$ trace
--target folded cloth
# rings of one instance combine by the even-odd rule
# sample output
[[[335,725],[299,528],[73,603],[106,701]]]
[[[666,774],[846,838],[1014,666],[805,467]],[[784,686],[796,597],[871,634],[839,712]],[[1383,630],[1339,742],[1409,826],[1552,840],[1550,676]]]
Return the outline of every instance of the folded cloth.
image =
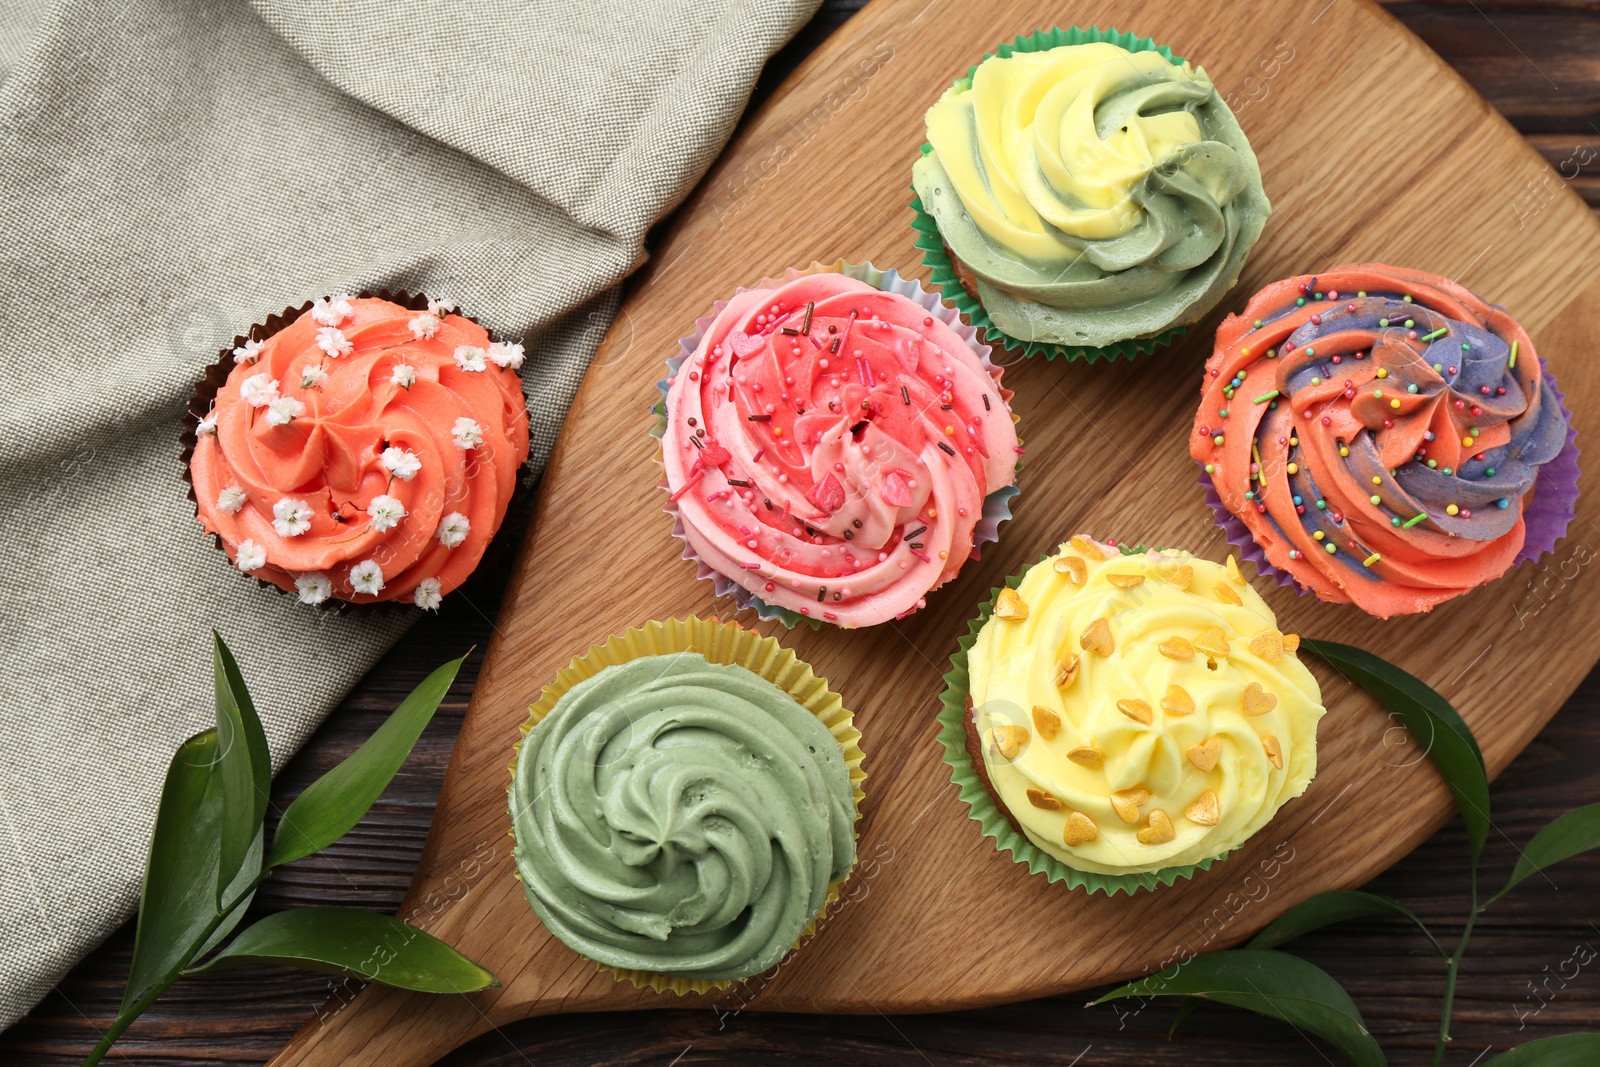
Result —
[[[319,614],[240,576],[202,533],[180,477],[180,417],[194,382],[234,333],[312,295],[389,287],[451,297],[501,337],[527,341],[533,472],[541,470],[582,372],[617,307],[619,282],[642,261],[644,233],[695,184],[730,134],[764,62],[814,10],[819,0],[417,0],[397,6],[354,0],[53,0],[23,0],[0,14],[0,568],[0,1029],[17,1018],[134,909],[160,784],[174,747],[211,722],[210,629],[217,628],[239,656],[280,765],[411,620]]]

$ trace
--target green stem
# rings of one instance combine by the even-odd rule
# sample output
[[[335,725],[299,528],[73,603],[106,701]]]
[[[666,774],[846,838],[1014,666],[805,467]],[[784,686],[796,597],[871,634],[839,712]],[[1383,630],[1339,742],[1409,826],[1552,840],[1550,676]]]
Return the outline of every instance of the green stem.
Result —
[[[126,1029],[178,979],[197,953],[200,946],[207,941],[226,918],[245,900],[258,889],[269,873],[265,869],[224,908],[219,909],[216,915],[192,943],[181,962],[150,987],[141,997],[126,1009],[120,1011],[98,1043],[85,1059],[80,1067],[93,1067],[98,1064]]]
[[[1451,1039],[1449,1032],[1453,1003],[1461,959],[1473,929],[1478,912],[1478,890],[1475,863],[1470,876],[1471,892],[1471,906],[1461,935],[1449,960],[1439,1032],[1433,1063],[1433,1067],[1441,1067],[1447,1046]]]

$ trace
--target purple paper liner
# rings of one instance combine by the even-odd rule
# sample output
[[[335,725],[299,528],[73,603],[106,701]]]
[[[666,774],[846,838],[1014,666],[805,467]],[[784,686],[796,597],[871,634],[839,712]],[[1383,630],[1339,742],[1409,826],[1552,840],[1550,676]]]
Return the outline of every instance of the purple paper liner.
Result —
[[[736,296],[753,288],[769,288],[803,276],[828,272],[839,273],[912,300],[951,327],[974,352],[993,377],[1004,371],[990,360],[992,347],[977,339],[977,330],[961,319],[960,311],[944,302],[939,293],[926,290],[917,280],[902,277],[894,267],[883,271],[869,262],[855,265],[841,260],[825,265],[818,262],[805,269],[787,267],[781,281],[763,277],[754,287],[737,287]],[[803,622],[818,630],[825,620],[771,604],[701,559],[687,538],[681,513],[675,501],[669,499],[663,510],[673,518],[672,534],[684,544],[681,558],[695,563],[697,579],[712,580],[716,597],[731,597],[739,609],[753,609],[761,620],[777,620],[790,629]],[[682,364],[696,351],[706,331],[729,301],[716,299],[711,314],[696,319],[694,332],[678,340],[678,352],[666,360],[667,375],[656,384],[662,398],[651,407],[658,418],[650,433],[659,440],[665,429],[669,380],[675,377]],[[979,521],[974,525],[971,559],[980,559],[983,545],[998,541],[1000,523],[1011,519],[1010,503],[1021,491],[1014,483],[986,495]],[[664,477],[660,487],[667,489]]]
[[[1546,364],[1542,371],[1568,423],[1564,446],[1552,460],[1538,469],[1533,500],[1524,508],[1525,542],[1510,566],[1515,568],[1554,550],[1555,543],[1565,536],[1576,511],[1580,453],[1576,443],[1577,430],[1564,395]],[[1241,560],[1253,563],[1258,574],[1270,577],[1280,586],[1295,585],[1302,596],[1310,593],[1292,575],[1272,565],[1243,522],[1225,506],[1202,465],[1199,481],[1205,492],[1206,501],[1226,539],[1239,553]]]

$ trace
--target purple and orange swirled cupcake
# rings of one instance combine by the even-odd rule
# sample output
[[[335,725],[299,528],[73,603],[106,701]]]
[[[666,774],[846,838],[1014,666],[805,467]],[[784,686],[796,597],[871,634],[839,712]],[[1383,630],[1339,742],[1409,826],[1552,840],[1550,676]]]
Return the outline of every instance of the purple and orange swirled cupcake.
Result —
[[[1506,312],[1445,277],[1377,263],[1363,263],[1273,283],[1222,324],[1206,371],[1189,450],[1204,467],[1220,521],[1242,548],[1254,541],[1255,559],[1328,602],[1351,603],[1378,618],[1427,611],[1552,548],[1574,514],[1577,473],[1575,438],[1563,400],[1526,331]]]

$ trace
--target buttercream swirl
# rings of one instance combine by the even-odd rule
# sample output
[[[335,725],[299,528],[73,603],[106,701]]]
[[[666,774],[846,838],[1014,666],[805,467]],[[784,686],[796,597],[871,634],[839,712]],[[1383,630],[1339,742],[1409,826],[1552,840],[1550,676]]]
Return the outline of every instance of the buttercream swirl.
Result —
[[[998,328],[1021,340],[1102,346],[1196,321],[1233,285],[1270,212],[1255,157],[1235,118],[1203,71],[1172,63],[1155,51],[1129,52],[1111,43],[1091,43],[990,57],[944,94],[926,115],[929,151],[913,167],[913,185],[954,258],[976,279],[978,298]]]
[[[1236,571],[1179,551],[1127,555],[1078,536],[1055,555],[1027,569],[1014,591],[1004,590],[967,656],[972,722],[991,789],[1033,844],[1078,870],[1129,874],[1197,863],[1234,850],[1269,821],[1286,801],[1301,794],[1316,771],[1316,726],[1323,712],[1317,681],[1293,654],[1299,639],[1279,632],[1273,612]]]
[[[1424,610],[1503,574],[1524,546],[1523,511],[1540,471],[1565,445],[1568,423],[1527,333],[1510,315],[1447,278],[1369,262],[1273,283],[1219,328],[1191,438],[1191,453],[1207,470],[1223,505],[1244,523],[1270,563],[1328,602],[1349,602],[1380,618]]]
[[[502,520],[528,449],[528,419],[519,374],[522,346],[492,345],[484,329],[458,313],[412,311],[384,299],[323,300],[273,336],[242,347],[198,435],[190,469],[200,520],[241,568],[315,603],[330,596],[359,602],[402,600],[432,608],[472,572]]]
[[[825,726],[784,691],[743,667],[710,663],[694,652],[645,657],[608,668],[570,688],[523,740],[509,800],[516,842],[515,857],[528,899],[550,931],[576,952],[610,967],[717,981],[746,977],[776,965],[820,912],[829,885],[845,878],[855,861],[853,791],[838,743]]]
[[[824,272],[739,293],[718,313],[669,385],[662,453],[669,492],[688,543],[701,560],[766,603],[848,627],[881,623],[923,606],[925,594],[951,579],[971,554],[986,495],[1013,484],[1018,440],[999,376],[950,326],[910,299],[837,273]]]

